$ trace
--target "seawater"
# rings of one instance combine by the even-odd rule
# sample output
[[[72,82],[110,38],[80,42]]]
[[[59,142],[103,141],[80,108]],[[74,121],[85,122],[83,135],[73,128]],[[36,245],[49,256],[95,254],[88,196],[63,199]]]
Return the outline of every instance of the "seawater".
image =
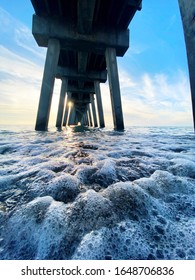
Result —
[[[108,258],[117,259],[195,259],[195,136],[191,128],[171,127],[131,127],[122,132],[118,132],[111,129],[81,129],[81,127],[74,127],[60,131],[36,132],[32,129],[10,129],[4,128],[0,130],[0,259],[72,259],[76,260],[91,259],[103,260]]]

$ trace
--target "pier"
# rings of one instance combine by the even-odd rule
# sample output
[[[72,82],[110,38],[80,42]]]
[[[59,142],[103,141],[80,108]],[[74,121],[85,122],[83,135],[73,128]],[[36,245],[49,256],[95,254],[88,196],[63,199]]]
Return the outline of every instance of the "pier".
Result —
[[[35,130],[47,130],[49,120],[51,104],[55,79],[61,79],[61,89],[57,116],[56,119],[56,127],[60,128],[67,125],[75,125],[79,123],[89,126],[100,127],[104,127],[105,123],[100,84],[106,82],[108,77],[114,128],[118,130],[124,130],[124,125],[117,61],[118,56],[123,57],[129,47],[129,31],[128,27],[136,12],[141,9],[142,0],[71,0],[71,1],[59,0],[55,1],[51,0],[31,0],[35,13],[33,16],[32,33],[37,43],[40,47],[46,47],[47,51],[43,76],[39,103]]]
[[[142,6],[142,0],[73,0],[69,1],[65,0],[31,0],[35,13],[33,16],[32,33],[37,43],[40,47],[46,47],[47,51],[41,89],[35,129],[39,131],[48,129],[49,118],[55,80],[60,78],[61,82],[61,88],[58,108],[58,112],[56,118],[56,127],[60,128],[67,125],[76,125],[79,123],[83,125],[97,127],[105,127],[104,114],[100,84],[106,82],[108,77],[114,130],[124,130],[124,123],[119,80],[117,62],[117,57],[123,57],[129,47],[129,26],[136,12],[141,10]],[[188,60],[193,112],[194,130],[195,128],[195,15],[195,4],[194,0],[178,0],[183,26]]]

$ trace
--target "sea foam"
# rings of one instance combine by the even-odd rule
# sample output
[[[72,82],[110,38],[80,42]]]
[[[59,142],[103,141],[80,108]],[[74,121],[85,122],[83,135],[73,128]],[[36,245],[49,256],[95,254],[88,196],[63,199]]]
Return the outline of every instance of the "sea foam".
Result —
[[[94,129],[81,132],[76,132],[72,129],[39,133],[31,131],[0,131],[0,138],[0,177],[0,259],[104,259],[108,258],[117,259],[195,259],[195,247],[194,243],[195,233],[195,137],[188,129],[176,128],[132,128],[122,132]]]

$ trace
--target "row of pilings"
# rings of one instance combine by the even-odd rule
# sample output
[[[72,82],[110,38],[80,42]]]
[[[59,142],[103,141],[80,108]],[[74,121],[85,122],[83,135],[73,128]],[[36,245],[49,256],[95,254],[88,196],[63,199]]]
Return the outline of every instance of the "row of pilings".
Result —
[[[84,125],[88,125],[88,121],[84,121],[86,116],[90,115],[90,106],[92,110],[94,126],[97,127],[97,116],[94,101],[94,94],[96,97],[97,109],[99,120],[99,126],[104,128],[105,124],[104,117],[101,94],[100,85],[101,80],[90,79],[94,85],[89,87],[69,86],[69,78],[63,75],[59,102],[56,126],[60,127],[63,125],[71,125],[79,123]],[[56,39],[49,39],[43,77],[36,124],[36,130],[47,130],[49,119],[50,111],[55,80],[57,72],[58,62],[60,51],[60,42]],[[116,50],[113,48],[106,48],[105,54],[107,70],[108,74],[112,108],[114,128],[117,129],[124,129],[124,125],[120,89],[116,54]],[[67,111],[67,106],[71,103],[69,115],[69,122],[66,121]],[[87,77],[80,80],[86,83],[87,81]],[[78,81],[80,81],[79,72],[77,76]],[[103,73],[97,73],[97,78]],[[66,93],[67,94],[66,105],[65,102]],[[70,77],[70,80],[75,79],[74,77]]]
[[[47,130],[49,119],[55,80],[57,78],[62,80],[61,90],[56,123],[57,128],[64,126],[78,123],[89,126],[97,126],[104,127],[105,125],[100,83],[105,83],[108,76],[112,112],[114,128],[118,130],[124,130],[124,124],[119,79],[117,61],[117,56],[123,57],[129,46],[129,31],[128,27],[137,10],[141,10],[142,0],[118,1],[120,0],[74,0],[70,1],[64,0],[53,1],[49,0],[41,1],[35,0],[31,0],[34,10],[32,32],[36,41],[39,46],[48,48],[46,57],[35,130]],[[95,107],[94,98],[97,104]]]

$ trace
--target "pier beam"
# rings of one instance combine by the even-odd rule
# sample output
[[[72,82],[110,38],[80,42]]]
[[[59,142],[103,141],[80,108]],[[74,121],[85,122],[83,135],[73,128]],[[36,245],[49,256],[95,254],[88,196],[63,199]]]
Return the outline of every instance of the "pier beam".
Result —
[[[50,39],[49,38],[46,58],[45,65],[42,82],[39,104],[36,123],[35,129],[38,131],[42,131],[47,130],[48,126],[50,112],[53,93],[53,92],[56,70],[58,62],[60,50],[60,45],[59,40],[55,39]]]
[[[104,117],[103,110],[101,95],[100,87],[100,83],[97,81],[94,82],[94,87],[96,96],[97,104],[98,112],[99,120],[99,124],[101,128],[105,127]]]
[[[124,128],[123,114],[122,109],[121,98],[119,82],[118,71],[116,56],[116,50],[113,48],[107,48],[105,53],[107,69],[109,82],[111,99],[112,111],[113,116],[114,128],[118,130],[123,130]]]
[[[182,21],[183,25],[185,41],[187,54],[188,63],[191,92],[192,104],[193,121],[194,127],[194,132],[195,130],[195,1],[193,0],[187,0],[189,1],[183,0],[178,0],[179,4]]]
[[[63,117],[65,101],[66,93],[67,91],[68,81],[65,77],[64,79],[63,77],[62,82],[60,96],[58,108],[57,119],[56,123],[56,127],[61,128],[62,126]]]
[[[93,94],[90,94],[90,99],[92,110],[94,125],[94,127],[98,127],[97,120],[96,110],[94,101],[94,97]]]

